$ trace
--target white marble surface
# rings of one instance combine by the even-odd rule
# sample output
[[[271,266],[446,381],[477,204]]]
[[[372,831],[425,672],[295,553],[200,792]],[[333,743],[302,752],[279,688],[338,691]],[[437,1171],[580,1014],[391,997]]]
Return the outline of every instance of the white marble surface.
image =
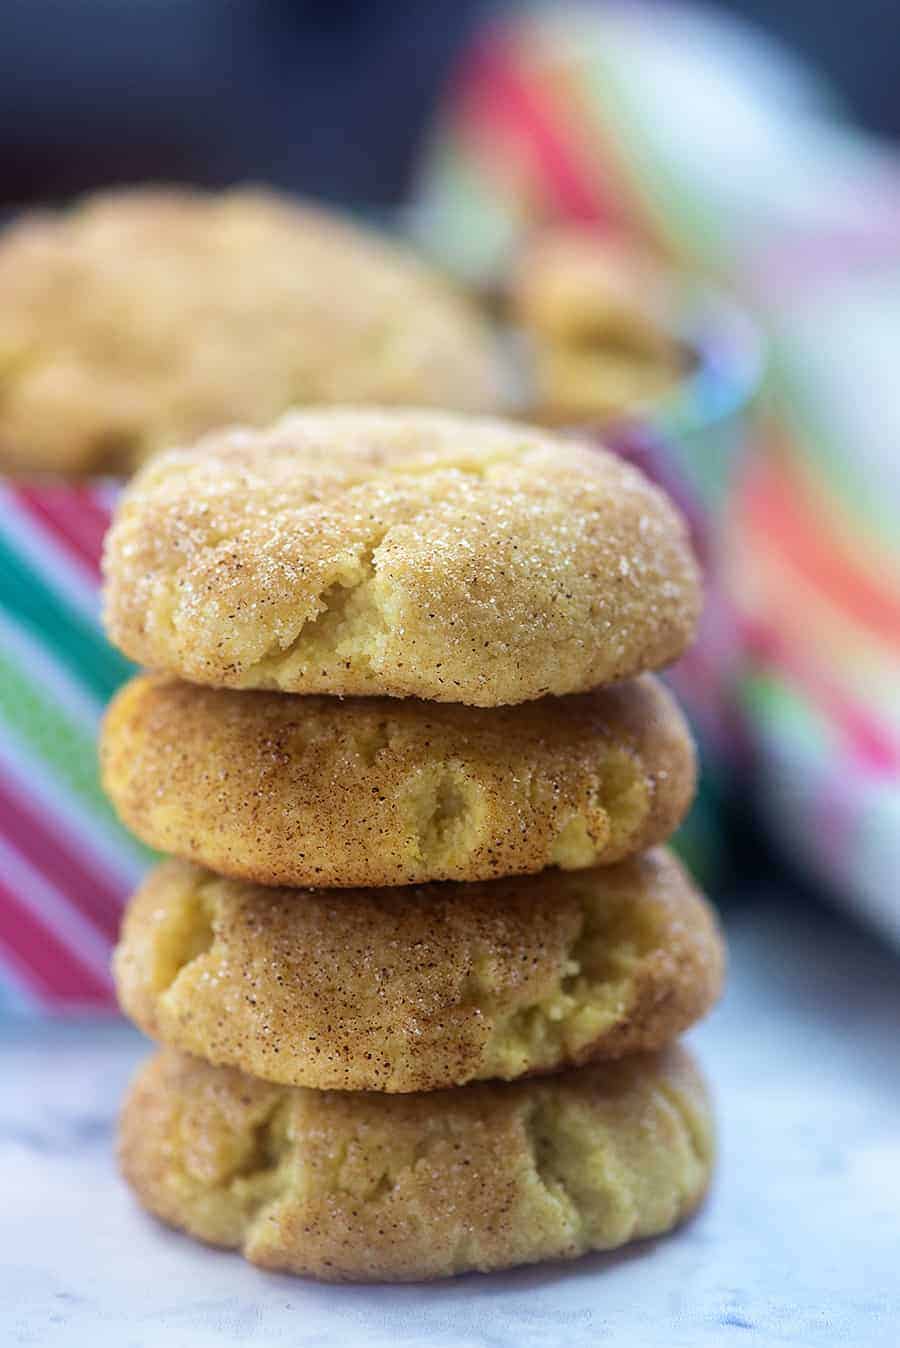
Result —
[[[796,910],[786,896],[737,911],[729,924],[733,955],[730,990],[722,1007],[692,1037],[717,1091],[722,1137],[719,1180],[703,1213],[674,1236],[617,1256],[592,1256],[578,1263],[421,1287],[328,1287],[256,1271],[234,1255],[206,1250],[140,1214],[114,1172],[110,1132],[117,1100],[145,1045],[123,1025],[0,1028],[0,1344],[64,1348],[206,1348],[213,1345],[290,1345],[295,1348],[432,1344],[435,1348],[591,1348],[600,1343],[666,1348],[776,1344],[854,1348],[900,1343],[900,962],[824,911]]]

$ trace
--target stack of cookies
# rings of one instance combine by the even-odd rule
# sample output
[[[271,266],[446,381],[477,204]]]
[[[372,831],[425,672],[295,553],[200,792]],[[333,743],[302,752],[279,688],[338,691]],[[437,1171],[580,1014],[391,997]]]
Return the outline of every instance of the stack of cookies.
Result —
[[[239,1248],[255,1263],[329,1279],[420,1279],[575,1255],[669,1229],[701,1200],[712,1164],[708,1101],[695,1067],[673,1040],[708,1009],[719,991],[724,953],[713,915],[664,843],[689,807],[695,778],[691,739],[677,706],[649,672],[677,658],[692,634],[699,603],[699,581],[682,522],[661,492],[618,458],[544,431],[450,414],[362,409],[297,412],[265,431],[235,430],[153,458],[127,489],[108,540],[106,618],[112,640],[149,669],[121,692],[106,718],[102,751],[106,787],[123,819],[147,843],[171,854],[131,901],[114,965],[123,1009],[164,1047],[135,1081],[121,1119],[121,1158],[126,1176],[147,1209],[208,1242]]]

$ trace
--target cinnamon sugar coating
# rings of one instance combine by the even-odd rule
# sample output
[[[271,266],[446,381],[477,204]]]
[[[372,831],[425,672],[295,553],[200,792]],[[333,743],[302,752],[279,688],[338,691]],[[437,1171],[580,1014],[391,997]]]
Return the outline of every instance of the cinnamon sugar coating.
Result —
[[[661,1047],[708,1011],[720,990],[725,952],[714,916],[673,856],[660,848],[616,866],[470,884],[332,891],[267,888],[221,878],[184,862],[167,861],[150,875],[127,909],[114,967],[122,1009],[147,1033],[169,1045],[276,1082],[320,1088],[406,1092],[461,1085],[472,1080],[520,1076]]]
[[[143,675],[124,687],[107,713],[100,747],[104,784],[124,823],[148,845],[237,878],[287,886],[381,886],[437,880],[477,880],[538,871],[553,864],[572,869],[613,862],[669,837],[682,819],[693,793],[695,770],[690,732],[672,697],[652,675],[587,694],[498,708],[477,708],[407,699],[346,699],[209,689],[161,675]]]
[[[119,1131],[119,1154],[123,1172],[144,1206],[168,1223],[212,1244],[238,1249],[255,1264],[330,1281],[411,1281],[575,1256],[670,1230],[701,1202],[714,1161],[711,1110],[705,1085],[686,1051],[673,1049],[657,1056],[637,1057],[508,1086],[484,1085],[427,1094],[394,1096],[313,1091],[269,1085],[232,1069],[215,1068],[169,1049],[143,1067],[126,1100]]]
[[[323,409],[290,415],[266,431],[236,430],[154,458],[126,490],[107,540],[105,617],[111,640],[136,661],[201,684],[310,693],[404,696],[488,706],[577,692],[664,666],[678,657],[692,638],[700,604],[699,576],[682,519],[667,498],[638,471],[615,456],[567,438],[503,421],[415,411]]]

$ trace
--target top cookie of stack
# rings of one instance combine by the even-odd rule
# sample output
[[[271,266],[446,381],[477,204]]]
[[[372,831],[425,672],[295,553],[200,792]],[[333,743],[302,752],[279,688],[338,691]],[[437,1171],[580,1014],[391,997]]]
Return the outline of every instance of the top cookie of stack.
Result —
[[[363,401],[493,412],[502,405],[495,344],[488,324],[451,284],[401,246],[327,213],[257,189],[217,193],[159,188],[122,190],[88,198],[69,211],[24,216],[0,235],[0,466],[7,470],[70,473],[129,472],[152,452],[227,424],[265,424],[295,405]]]
[[[126,491],[106,546],[106,621],[110,637],[128,656],[157,670],[216,687],[308,693],[408,697],[489,707],[586,690],[664,666],[678,657],[692,637],[700,602],[699,576],[682,520],[661,491],[616,456],[540,430],[493,420],[411,411],[317,409],[287,416],[269,430],[231,430],[155,457]]]

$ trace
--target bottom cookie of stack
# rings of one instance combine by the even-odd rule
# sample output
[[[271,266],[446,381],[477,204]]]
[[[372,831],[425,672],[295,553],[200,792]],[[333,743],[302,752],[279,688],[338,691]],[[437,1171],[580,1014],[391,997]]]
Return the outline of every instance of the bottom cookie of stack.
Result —
[[[238,1249],[255,1264],[328,1280],[389,1281],[422,1280],[570,1257],[668,1231],[699,1205],[709,1181],[713,1148],[709,1099],[702,1079],[686,1050],[674,1046],[662,1052],[571,1070],[549,1077],[404,1095],[316,1090],[267,1083],[232,1068],[216,1067],[172,1049],[163,1049],[142,1069],[126,1100],[120,1125],[120,1159],[124,1173],[144,1206],[168,1223],[212,1244]]]

